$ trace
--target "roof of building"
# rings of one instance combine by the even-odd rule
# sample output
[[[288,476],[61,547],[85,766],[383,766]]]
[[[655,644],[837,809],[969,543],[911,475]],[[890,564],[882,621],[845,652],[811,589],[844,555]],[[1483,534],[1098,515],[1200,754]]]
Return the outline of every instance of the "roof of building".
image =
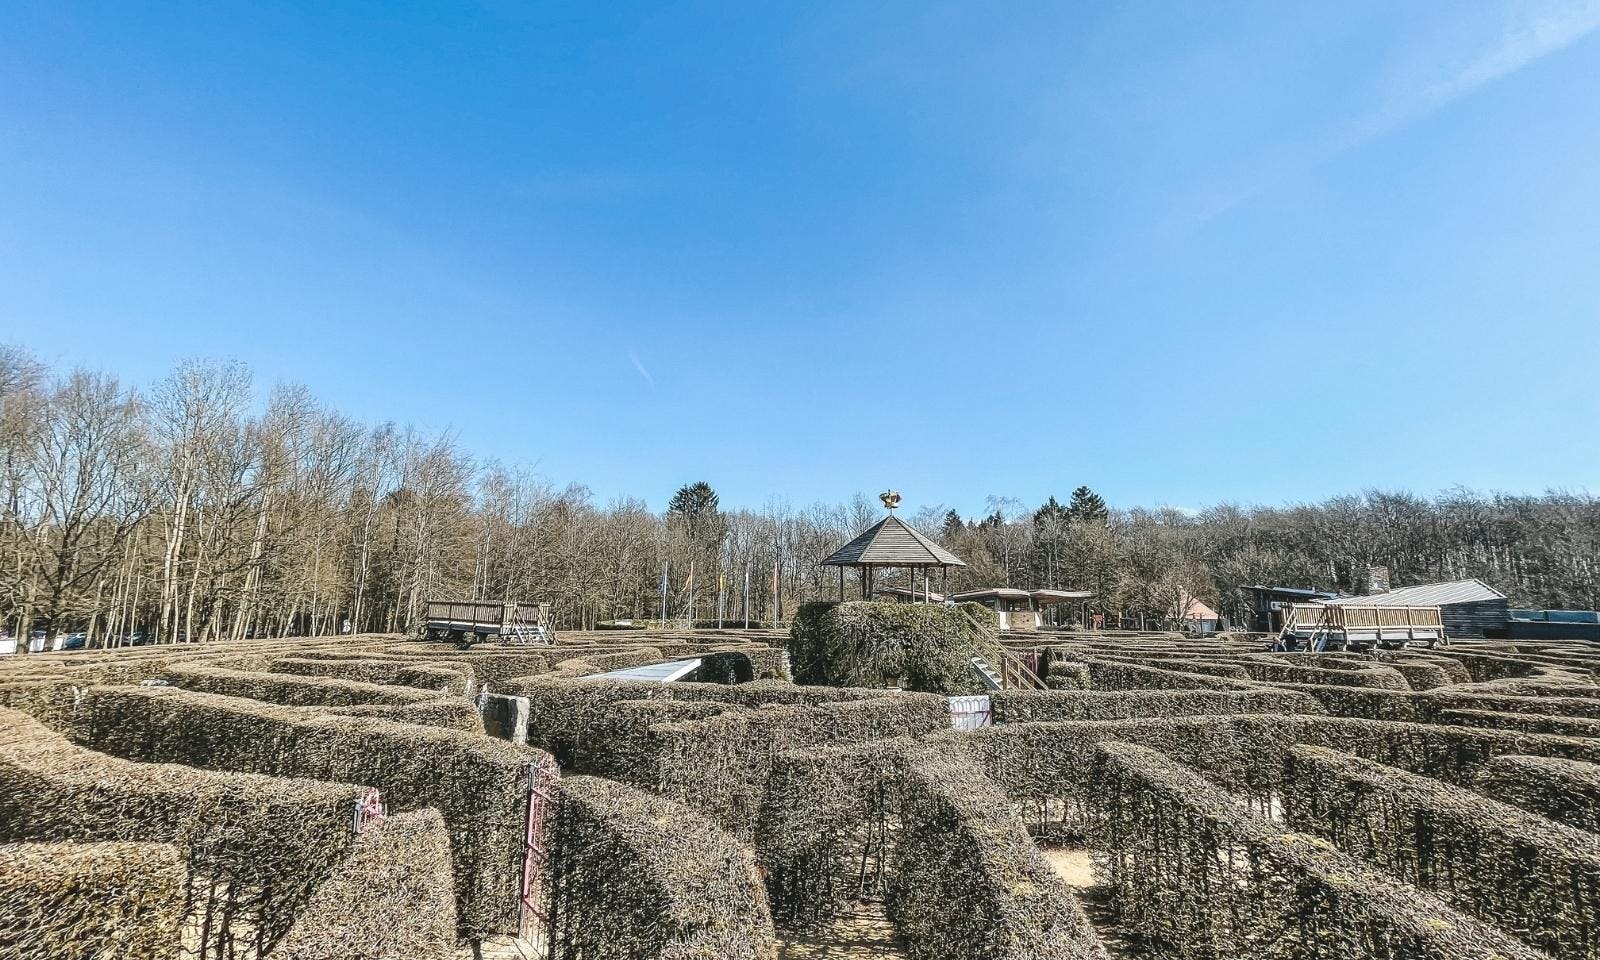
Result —
[[[1245,586],[1243,590],[1284,594],[1308,598],[1333,598],[1339,595],[1333,591],[1324,591],[1307,588],[1259,585]]]
[[[959,567],[967,565],[954,555],[890,514],[883,520],[868,529],[823,561],[822,565],[845,566],[892,566],[907,567],[920,566]]]
[[[1040,604],[1048,604],[1077,599],[1084,599],[1094,596],[1093,591],[1070,591],[1043,589],[1030,591],[1014,588],[994,587],[967,591],[951,595],[949,599],[956,602],[990,599],[1026,599],[1031,597]]]
[[[1364,596],[1341,597],[1320,601],[1331,605],[1352,606],[1437,606],[1506,599],[1504,594],[1478,579],[1463,580],[1398,588],[1379,594]]]
[[[1199,599],[1194,597],[1186,597],[1187,602],[1186,609],[1181,615],[1174,618],[1180,620],[1192,620],[1203,621],[1221,619],[1216,611]]]
[[[1083,590],[1068,590],[1040,589],[1031,592],[1037,602],[1046,603],[1064,602],[1068,600],[1087,599],[1096,595],[1093,591]]]
[[[1016,588],[996,587],[965,591],[949,595],[951,600],[959,602],[998,598],[1009,599],[1026,599],[1030,597],[1030,592]]]

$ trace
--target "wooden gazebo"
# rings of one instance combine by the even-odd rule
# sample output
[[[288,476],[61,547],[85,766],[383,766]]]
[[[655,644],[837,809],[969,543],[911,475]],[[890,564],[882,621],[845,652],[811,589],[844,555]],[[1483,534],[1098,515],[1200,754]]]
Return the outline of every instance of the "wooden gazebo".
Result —
[[[899,503],[900,495],[892,491],[879,496],[891,512],[885,519],[866,530],[824,560],[821,565],[839,567],[839,600],[845,600],[845,567],[859,568],[863,598],[872,599],[878,569],[883,568],[902,568],[909,571],[909,585],[913,600],[916,600],[918,572],[922,578],[921,602],[930,602],[932,595],[929,570],[939,568],[947,586],[949,568],[967,566],[964,562],[928,538],[899,520],[892,512]]]

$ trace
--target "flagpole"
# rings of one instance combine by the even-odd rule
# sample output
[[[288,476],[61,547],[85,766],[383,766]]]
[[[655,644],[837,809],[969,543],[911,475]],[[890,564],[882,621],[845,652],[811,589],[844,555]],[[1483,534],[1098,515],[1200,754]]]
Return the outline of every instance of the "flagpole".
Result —
[[[744,567],[743,588],[742,625],[747,631],[750,627],[750,564],[747,559]]]

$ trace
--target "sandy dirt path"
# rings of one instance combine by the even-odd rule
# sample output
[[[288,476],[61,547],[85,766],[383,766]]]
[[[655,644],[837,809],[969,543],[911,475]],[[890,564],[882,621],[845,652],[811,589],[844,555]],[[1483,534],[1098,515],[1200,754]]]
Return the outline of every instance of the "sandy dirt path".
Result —
[[[1085,912],[1111,957],[1115,960],[1148,960],[1152,955],[1129,940],[1122,928],[1113,921],[1105,904],[1105,888],[1098,884],[1090,854],[1086,849],[1054,848],[1041,848],[1040,852],[1052,869],[1077,894]]]
[[[881,903],[858,903],[853,910],[816,930],[804,932],[780,931],[780,960],[843,960],[847,958],[902,958],[906,956],[899,946],[894,929]]]

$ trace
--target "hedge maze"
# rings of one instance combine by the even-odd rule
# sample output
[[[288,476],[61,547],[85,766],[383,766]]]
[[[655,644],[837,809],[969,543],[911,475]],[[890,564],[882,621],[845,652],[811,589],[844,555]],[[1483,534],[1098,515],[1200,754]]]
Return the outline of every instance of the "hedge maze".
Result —
[[[918,960],[1102,960],[1106,958],[1600,958],[1600,648],[1575,641],[1477,642],[1372,655],[1265,652],[1259,640],[1150,634],[1000,633],[979,614],[855,604],[808,606],[794,631],[564,633],[555,647],[452,646],[374,635],[9,657],[0,666],[0,956],[22,960],[64,957],[205,960],[514,958],[724,960],[876,956],[829,932],[864,912],[892,925],[899,954]],[[953,730],[949,697],[976,691],[960,664],[1002,645],[1035,655],[1047,689],[994,691],[988,727]],[[599,679],[604,672],[687,657],[703,661],[694,683]],[[928,630],[950,630],[950,646],[928,641]]]

